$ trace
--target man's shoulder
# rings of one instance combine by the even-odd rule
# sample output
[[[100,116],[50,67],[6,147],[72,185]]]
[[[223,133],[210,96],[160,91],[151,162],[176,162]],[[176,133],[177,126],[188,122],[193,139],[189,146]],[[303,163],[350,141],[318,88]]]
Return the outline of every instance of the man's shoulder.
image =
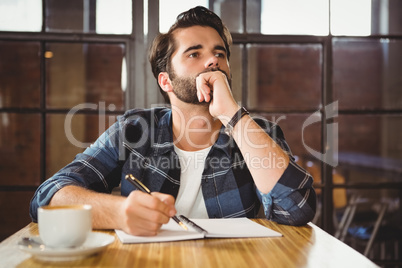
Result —
[[[155,107],[157,108],[141,109],[132,109],[128,110],[121,116],[119,116],[119,121],[125,125],[128,124],[135,122],[139,122],[144,121],[149,122],[152,120],[157,120],[157,121],[169,112],[170,112],[170,108],[164,107]]]

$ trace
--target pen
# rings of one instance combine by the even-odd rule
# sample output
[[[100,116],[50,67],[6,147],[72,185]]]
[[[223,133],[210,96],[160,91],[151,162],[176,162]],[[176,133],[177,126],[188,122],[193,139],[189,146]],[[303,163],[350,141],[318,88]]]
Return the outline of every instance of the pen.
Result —
[[[195,229],[199,232],[205,235],[208,234],[208,231],[207,231],[192,221],[186,217],[182,215],[180,215],[179,218],[187,224],[189,225]]]
[[[142,182],[135,178],[132,174],[129,174],[125,176],[125,179],[134,185],[136,188],[145,193],[151,194],[151,192]],[[172,219],[178,223],[181,227],[187,231],[188,229],[183,223],[183,222],[178,219],[177,216],[173,216]]]

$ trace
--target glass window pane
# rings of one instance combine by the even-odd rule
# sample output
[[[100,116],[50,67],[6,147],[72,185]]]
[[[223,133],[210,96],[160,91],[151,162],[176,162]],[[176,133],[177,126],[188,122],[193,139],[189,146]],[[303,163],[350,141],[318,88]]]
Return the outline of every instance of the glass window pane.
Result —
[[[402,148],[400,141],[402,134],[402,117],[397,115],[340,115],[338,119],[339,123],[339,166],[336,168],[338,173],[347,175],[349,172],[347,183],[366,182],[395,181],[400,175],[400,168],[402,165]]]
[[[308,161],[315,161],[314,157],[309,153],[308,148],[318,152],[322,152],[321,139],[321,121],[319,121],[310,125],[303,126],[304,123],[311,114],[275,114],[273,115],[265,115],[264,117],[272,122],[276,123],[280,126],[284,133],[287,142],[291,149],[292,153],[300,162],[302,167],[306,168],[309,166]],[[319,163],[317,162],[317,163],[319,167]]]
[[[386,39],[376,40],[340,39],[333,40],[333,61],[334,65],[333,78],[334,99],[339,101],[339,105],[340,109],[402,109],[402,82],[401,77],[402,63],[400,60],[402,57],[402,41],[398,40],[390,40]]]
[[[370,35],[371,29],[371,0],[336,0],[331,2],[331,33],[334,35],[365,36]]]
[[[79,104],[90,103],[100,105],[100,102],[104,102],[106,108],[112,110],[124,110],[124,92],[125,88],[124,81],[122,76],[125,71],[125,50],[123,45],[115,44],[76,44],[54,43],[48,43],[47,46],[46,72],[48,81],[46,98],[48,107],[55,108],[71,108]]]
[[[385,34],[394,35],[402,35],[402,1],[398,0],[390,0],[386,1],[380,0],[372,0],[372,10],[371,27],[372,25],[371,34],[380,34],[387,35]]]
[[[181,13],[190,9],[196,6],[200,6],[209,7],[209,0],[175,0],[171,1],[161,0],[159,2],[159,31],[162,33],[167,33],[172,24],[173,25],[175,21],[177,16]]]
[[[45,0],[46,6],[46,31],[53,32],[71,32],[90,33],[113,34],[130,34],[132,31],[132,1],[128,0],[117,0],[113,1],[103,0],[92,1],[80,0],[71,0],[67,1],[53,0]]]
[[[247,25],[246,25],[248,34],[249,33],[261,33],[261,12],[262,14],[261,7],[261,1],[259,0],[250,0],[246,1],[246,21]]]
[[[40,32],[42,27],[42,0],[2,0],[0,3],[0,31],[19,31],[36,32]]]
[[[328,0],[306,0],[302,1],[282,0],[263,0],[261,3],[261,13],[254,16],[248,18],[248,24],[251,19],[250,28],[248,27],[248,32],[256,32],[255,21],[256,19],[260,19],[261,26],[260,31],[263,34],[274,34],[297,35],[327,35],[329,31],[329,5]]]
[[[97,0],[96,5],[96,33],[103,34],[131,34],[132,30],[132,0]]]
[[[47,114],[46,138],[46,178],[50,177],[60,169],[72,161],[77,154],[83,152],[85,148],[95,141],[104,131],[116,121],[116,115],[101,113],[98,115],[71,114],[66,115],[56,114]]]
[[[320,105],[321,101],[322,71],[322,47],[318,44],[309,44],[307,45],[252,45],[248,46],[248,105],[250,109],[256,109],[265,111],[318,109]]]
[[[211,9],[221,18],[223,22],[228,28],[231,32],[242,33],[243,31],[242,0],[221,0],[219,1],[215,1]],[[250,0],[246,2],[251,2]]]
[[[90,28],[92,25],[92,32],[94,29],[95,10],[93,6],[86,6],[84,9],[84,0],[72,0],[68,1],[50,0],[45,0],[46,12],[46,18],[45,25],[46,31],[53,32],[90,32],[89,26]],[[88,29],[83,29],[85,24],[85,27]],[[84,24],[84,19],[86,20]]]
[[[27,108],[36,108],[40,107],[40,44],[35,42],[20,42],[0,41],[0,108],[6,107]]]
[[[242,66],[242,51],[243,45],[232,45],[231,48],[230,65],[232,77],[232,92],[234,97],[237,102],[241,102],[242,100],[242,74],[243,70]]]
[[[40,182],[40,115],[38,114],[27,114],[23,113],[19,114],[15,113],[0,113],[0,186],[38,186]]]

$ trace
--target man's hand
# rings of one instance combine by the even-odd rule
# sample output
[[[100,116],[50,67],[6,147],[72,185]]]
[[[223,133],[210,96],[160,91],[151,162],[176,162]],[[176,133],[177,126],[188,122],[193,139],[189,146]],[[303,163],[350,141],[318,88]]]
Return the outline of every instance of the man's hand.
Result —
[[[153,192],[151,195],[138,191],[132,191],[122,204],[121,218],[122,222],[121,225],[121,229],[127,233],[135,235],[146,236],[152,236],[157,234],[162,225],[168,223],[169,219],[177,213],[174,206],[174,200],[173,196],[165,194]]]
[[[209,110],[211,115],[215,118],[219,118],[222,122],[225,125],[238,110],[240,108],[233,97],[226,75],[220,71],[213,71],[209,72],[202,73],[196,78],[197,92],[198,98],[200,102],[210,102]]]
[[[173,196],[156,192],[149,194],[138,191],[134,191],[127,197],[95,192],[79,186],[70,185],[62,188],[55,194],[51,200],[50,205],[85,204],[90,204],[93,208],[92,213],[93,229],[120,229],[130,234],[136,235],[149,236],[156,235],[161,226],[169,221],[170,217],[174,216],[176,212],[174,205],[175,201]]]

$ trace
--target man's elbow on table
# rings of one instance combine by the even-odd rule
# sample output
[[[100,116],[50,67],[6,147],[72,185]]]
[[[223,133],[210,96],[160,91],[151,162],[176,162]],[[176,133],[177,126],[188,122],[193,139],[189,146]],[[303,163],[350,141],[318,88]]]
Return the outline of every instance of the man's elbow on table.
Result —
[[[308,189],[304,189],[307,190],[302,194],[303,198],[302,199],[292,200],[294,201],[292,206],[287,208],[277,206],[273,205],[273,210],[271,220],[281,224],[296,226],[301,226],[306,224],[314,219],[316,211],[316,194],[313,188]]]

